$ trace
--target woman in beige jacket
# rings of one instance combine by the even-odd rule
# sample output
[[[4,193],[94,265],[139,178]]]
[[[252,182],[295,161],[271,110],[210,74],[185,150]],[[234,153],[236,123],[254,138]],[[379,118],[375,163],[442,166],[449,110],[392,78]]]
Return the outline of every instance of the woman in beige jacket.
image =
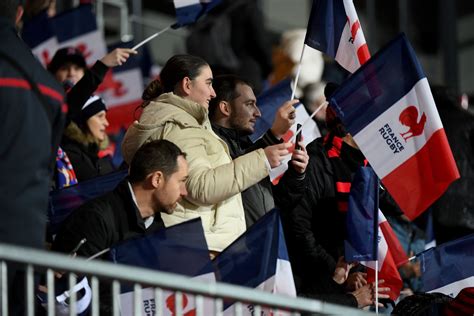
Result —
[[[226,144],[213,132],[208,117],[209,101],[216,96],[212,84],[212,72],[208,64],[201,58],[189,55],[177,55],[168,60],[161,72],[159,80],[154,80],[143,93],[144,109],[139,121],[134,123],[127,131],[122,146],[122,151],[126,162],[130,162],[137,149],[146,142],[157,139],[166,139],[176,144],[186,153],[189,166],[189,177],[186,184],[188,196],[179,203],[172,214],[161,214],[166,226],[173,225],[200,216],[202,221],[208,245],[211,251],[220,252],[246,230],[245,219],[240,192],[260,181],[268,175],[269,167],[275,167],[279,165],[284,156],[288,154],[289,143],[284,143],[259,149],[232,160]]]

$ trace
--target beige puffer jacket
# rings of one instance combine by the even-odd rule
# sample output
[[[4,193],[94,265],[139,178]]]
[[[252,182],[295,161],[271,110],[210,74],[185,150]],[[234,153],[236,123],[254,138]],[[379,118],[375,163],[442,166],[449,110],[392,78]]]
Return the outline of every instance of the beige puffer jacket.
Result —
[[[122,150],[125,161],[129,164],[137,149],[146,142],[157,139],[166,139],[176,144],[180,149],[186,153],[189,166],[189,177],[187,183],[188,196],[180,202],[172,215],[161,214],[166,226],[173,225],[200,216],[202,221],[208,245],[210,250],[221,251],[245,231],[245,217],[240,192],[260,181],[268,175],[265,152],[260,149],[232,160],[226,144],[213,132],[208,117],[208,111],[200,105],[171,93],[165,93],[150,103],[144,110],[139,122],[135,122],[127,131],[122,146]]]

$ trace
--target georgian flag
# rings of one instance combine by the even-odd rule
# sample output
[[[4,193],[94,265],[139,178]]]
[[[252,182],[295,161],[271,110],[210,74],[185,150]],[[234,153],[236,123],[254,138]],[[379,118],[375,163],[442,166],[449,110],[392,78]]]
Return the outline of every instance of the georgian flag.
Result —
[[[357,13],[352,0],[313,0],[313,4],[308,23],[305,44],[306,44],[334,58],[343,68],[352,73],[354,72],[370,58],[370,55]]]
[[[252,288],[271,293],[277,293],[293,297],[297,297],[290,264],[279,213],[277,209],[273,209],[261,218],[242,235],[222,252],[213,262],[215,269],[216,276],[218,281]],[[224,315],[233,315],[232,302],[228,302],[224,307]],[[253,305],[245,305],[243,315],[253,315]],[[262,315],[272,315],[268,310],[262,309]],[[280,311],[277,315],[288,315],[284,311]]]
[[[339,87],[330,99],[330,104],[367,159],[382,182],[399,206],[410,219],[414,219],[444,193],[449,184],[460,177],[427,80],[411,46],[405,36],[401,34],[373,57]]]

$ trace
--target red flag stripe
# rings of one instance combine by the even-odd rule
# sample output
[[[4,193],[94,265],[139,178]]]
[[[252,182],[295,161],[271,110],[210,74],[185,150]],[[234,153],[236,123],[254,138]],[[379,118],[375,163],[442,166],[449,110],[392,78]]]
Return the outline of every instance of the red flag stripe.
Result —
[[[443,194],[450,184],[452,182],[460,177],[457,167],[451,152],[450,147],[444,129],[438,129],[432,136],[423,147],[414,155],[381,180],[391,193],[396,202],[408,217],[413,220],[430,206],[437,198]],[[401,182],[400,179],[407,179]]]

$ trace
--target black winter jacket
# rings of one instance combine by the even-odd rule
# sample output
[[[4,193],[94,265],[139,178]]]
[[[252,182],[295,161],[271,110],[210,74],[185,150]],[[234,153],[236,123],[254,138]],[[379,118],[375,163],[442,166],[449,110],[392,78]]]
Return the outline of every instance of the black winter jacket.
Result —
[[[305,178],[305,174],[298,174],[291,166],[285,173],[276,186],[273,185],[268,177],[264,179],[242,192],[242,200],[244,208],[247,228],[251,226],[267,212],[276,207],[287,212],[291,210],[304,193],[306,183]],[[231,157],[234,159],[253,150],[280,143],[281,141],[275,138],[269,130],[258,140],[253,144],[249,137],[240,135],[236,130],[227,128],[212,124],[213,129],[216,134],[225,141],[228,146]]]
[[[346,211],[341,210],[340,202],[348,202],[341,199],[341,194],[337,189],[337,182],[341,183],[337,176],[345,175],[347,180],[351,181],[356,170],[367,163],[365,158],[360,151],[343,142],[340,151],[340,157],[335,157],[328,154],[330,147],[320,138],[309,144],[307,148],[310,159],[307,170],[308,187],[304,196],[290,214],[290,232],[286,234],[297,290],[303,295],[345,305],[358,306],[354,296],[344,293],[343,288],[336,284],[332,279],[338,257],[343,255],[346,231],[345,227]],[[390,214],[399,215],[402,213],[385,190],[380,190],[380,208]]]
[[[125,179],[112,191],[100,197],[90,201],[80,207],[69,216],[62,225],[53,243],[52,249],[59,252],[70,253],[75,247],[81,239],[86,238],[86,243],[81,246],[77,253],[80,256],[88,257],[93,255],[122,241],[152,233],[164,227],[163,222],[159,214],[155,215],[153,223],[146,230],[144,222],[135,203],[132,198],[127,179]]]
[[[11,243],[28,247],[43,248],[45,234],[47,202],[54,161],[64,125],[64,112],[68,110],[64,100],[63,89],[35,58],[26,44],[18,37],[12,21],[0,16],[0,37],[2,42],[0,49],[0,171],[1,178],[0,185],[0,240],[5,243]],[[38,85],[39,93],[28,83],[27,76]]]
[[[93,139],[82,131],[74,122],[70,122],[65,131],[61,144],[62,149],[67,153],[75,172],[77,178],[79,182],[110,173],[115,169],[109,157],[99,158],[98,154],[99,152],[99,147],[97,143],[93,141]]]

